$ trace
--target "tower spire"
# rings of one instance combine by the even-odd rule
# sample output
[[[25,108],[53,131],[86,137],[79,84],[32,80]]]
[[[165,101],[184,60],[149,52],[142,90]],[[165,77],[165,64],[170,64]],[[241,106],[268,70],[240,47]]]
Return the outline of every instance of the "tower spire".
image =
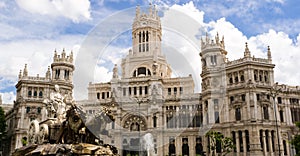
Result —
[[[244,56],[246,58],[251,57],[251,55],[250,51],[248,47],[248,43],[246,41],[245,45],[245,49]]]
[[[268,46],[268,50],[267,54],[268,60],[272,60],[271,52],[270,47],[271,46]]]
[[[215,38],[216,44],[219,45],[219,35],[217,31],[217,34]]]
[[[19,77],[19,81],[22,77],[22,70],[20,70],[19,72],[18,79]]]
[[[28,76],[28,72],[27,65],[26,63],[23,71],[23,76],[26,77]]]
[[[136,17],[139,17],[140,15],[140,6],[138,4],[136,7]]]
[[[153,16],[152,3],[150,1],[149,6],[149,16],[152,17]]]

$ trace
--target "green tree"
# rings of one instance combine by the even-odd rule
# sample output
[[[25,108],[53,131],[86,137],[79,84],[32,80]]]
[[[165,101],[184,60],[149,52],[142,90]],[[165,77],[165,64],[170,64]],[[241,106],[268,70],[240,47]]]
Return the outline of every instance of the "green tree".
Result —
[[[233,139],[228,137],[224,137],[224,135],[219,132],[214,131],[210,131],[206,133],[206,137],[209,137],[210,142],[208,146],[214,156],[218,154],[216,153],[222,154],[220,155],[224,156],[230,153],[234,149],[234,145],[232,140]]]
[[[2,150],[3,140],[4,138],[5,140],[6,134],[6,126],[5,117],[5,113],[2,107],[0,105],[0,151]]]
[[[299,133],[296,135],[295,136],[291,141],[291,143],[290,141],[291,145],[293,145],[296,150],[296,156],[300,156],[300,134]],[[296,126],[300,129],[300,122],[296,122]]]

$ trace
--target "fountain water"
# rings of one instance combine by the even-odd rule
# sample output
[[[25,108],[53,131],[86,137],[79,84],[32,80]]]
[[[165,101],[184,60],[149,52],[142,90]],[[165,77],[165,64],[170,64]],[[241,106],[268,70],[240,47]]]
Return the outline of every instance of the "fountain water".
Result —
[[[147,152],[147,156],[157,156],[157,154],[155,154],[154,144],[153,137],[151,133],[149,133],[145,134],[142,138],[142,143],[143,147]]]

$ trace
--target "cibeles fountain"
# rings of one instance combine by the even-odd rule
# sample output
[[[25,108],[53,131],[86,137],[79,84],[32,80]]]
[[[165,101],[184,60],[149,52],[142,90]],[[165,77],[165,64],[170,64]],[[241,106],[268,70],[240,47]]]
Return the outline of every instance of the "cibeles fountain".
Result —
[[[69,96],[62,96],[59,91],[59,86],[55,84],[55,91],[50,94],[50,98],[44,100],[45,107],[47,108],[45,113],[47,117],[46,120],[40,122],[36,120],[34,120],[30,123],[28,133],[28,145],[16,150],[12,155],[15,156],[34,156],[73,155],[80,155],[115,156],[118,152],[115,147],[104,143],[99,137],[107,123],[113,121],[114,119],[110,110],[103,108],[102,111],[95,116],[87,119],[86,114],[76,104],[69,94]],[[92,133],[89,127],[94,128]]]

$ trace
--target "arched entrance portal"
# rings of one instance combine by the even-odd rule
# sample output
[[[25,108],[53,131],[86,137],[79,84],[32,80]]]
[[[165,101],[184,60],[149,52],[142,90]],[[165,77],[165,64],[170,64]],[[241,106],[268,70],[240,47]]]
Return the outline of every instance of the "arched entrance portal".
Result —
[[[126,133],[126,137],[123,140],[123,149],[122,156],[146,156],[147,153],[146,152],[142,146],[141,139],[141,131],[145,131],[147,129],[146,120],[143,116],[135,115],[129,115],[123,119],[123,128],[130,130],[128,131],[130,132]]]

